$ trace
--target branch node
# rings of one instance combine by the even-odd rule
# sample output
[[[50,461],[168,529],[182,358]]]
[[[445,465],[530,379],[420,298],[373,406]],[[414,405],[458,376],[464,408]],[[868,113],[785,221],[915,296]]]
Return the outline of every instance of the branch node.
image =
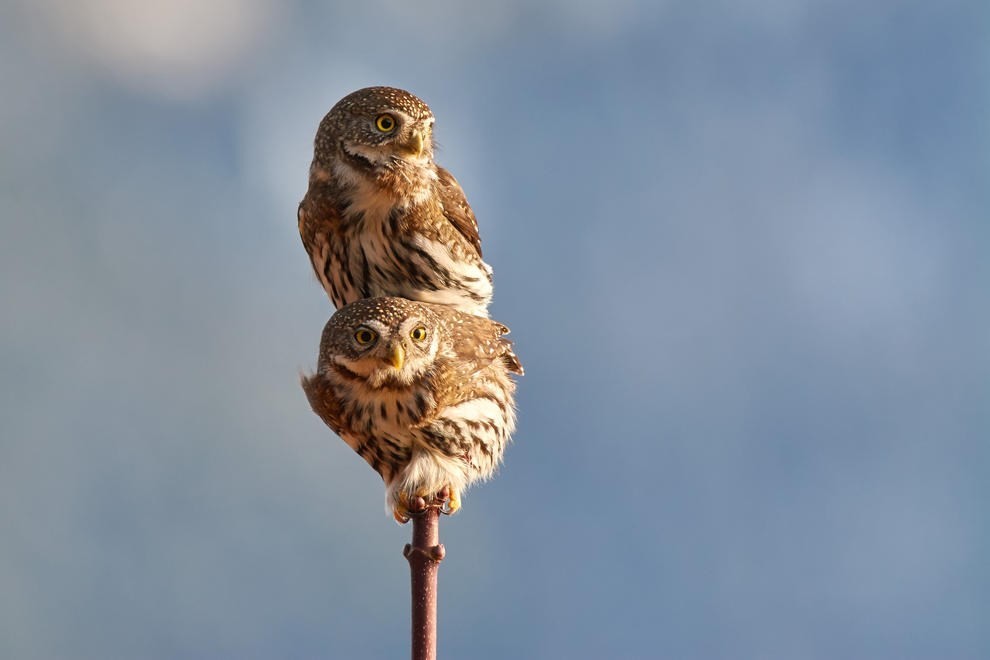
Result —
[[[417,555],[427,561],[437,562],[438,563],[444,559],[445,555],[445,547],[441,544],[425,547],[415,547],[410,544],[406,544],[403,550],[403,554],[406,559],[411,561]]]

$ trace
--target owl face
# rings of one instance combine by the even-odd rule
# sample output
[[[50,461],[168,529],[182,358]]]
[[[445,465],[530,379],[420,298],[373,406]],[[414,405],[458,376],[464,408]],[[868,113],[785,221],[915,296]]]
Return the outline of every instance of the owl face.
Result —
[[[368,299],[353,303],[337,313],[326,326],[324,343],[331,346],[330,359],[367,383],[372,388],[377,389],[386,386],[408,386],[425,375],[433,365],[440,346],[439,328],[431,313],[426,308],[412,309],[412,305],[395,304],[393,299]]]
[[[432,162],[433,152],[432,127],[435,120],[433,114],[425,103],[410,93],[390,87],[372,87],[356,91],[345,97],[334,106],[321,124],[320,133],[327,135],[326,139],[334,141],[349,157],[362,159],[374,168],[393,167],[401,163],[422,166]]]

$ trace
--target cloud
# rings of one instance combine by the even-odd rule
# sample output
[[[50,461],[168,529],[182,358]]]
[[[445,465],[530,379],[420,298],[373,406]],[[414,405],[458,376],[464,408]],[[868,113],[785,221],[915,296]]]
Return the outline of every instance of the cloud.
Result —
[[[209,2],[190,0],[176,0],[169,2],[133,2],[129,0],[87,0],[75,3],[58,2],[53,0],[35,5],[47,25],[71,51],[109,76],[130,87],[175,99],[189,99],[206,95],[223,83],[244,64],[278,23],[281,5],[271,0],[216,0]]]

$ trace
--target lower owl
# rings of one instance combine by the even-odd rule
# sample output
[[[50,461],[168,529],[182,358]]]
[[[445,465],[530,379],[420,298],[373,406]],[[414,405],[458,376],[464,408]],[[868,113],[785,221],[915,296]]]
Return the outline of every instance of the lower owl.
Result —
[[[509,328],[492,320],[463,313],[444,305],[422,303],[392,296],[358,300],[339,309],[326,324],[322,337],[317,372],[301,381],[314,412],[381,475],[386,485],[386,506],[400,523],[408,520],[410,499],[423,496],[428,502],[445,487],[449,489],[448,514],[460,509],[462,492],[474,482],[492,476],[515,427],[514,382],[509,373],[523,375],[523,369],[505,336]]]

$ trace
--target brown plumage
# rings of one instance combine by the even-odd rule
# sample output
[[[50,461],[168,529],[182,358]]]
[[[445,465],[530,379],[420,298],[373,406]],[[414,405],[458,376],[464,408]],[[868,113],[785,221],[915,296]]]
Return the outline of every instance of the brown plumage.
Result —
[[[522,374],[523,369],[507,338],[508,328],[492,320],[459,312],[447,306],[416,302],[394,297],[381,297],[352,302],[335,313],[324,327],[317,372],[301,381],[314,412],[381,475],[385,482],[387,505],[399,522],[407,520],[409,499],[418,496],[430,498],[444,487],[450,487],[449,512],[458,510],[462,493],[471,483],[492,475],[502,459],[504,449],[515,426],[514,383],[509,373]]]
[[[486,317],[492,294],[491,268],[483,261],[477,221],[456,178],[433,161],[433,114],[425,103],[406,91],[388,87],[370,87],[351,93],[336,104],[322,120],[316,136],[307,192],[298,209],[298,228],[316,275],[337,309],[356,300],[378,296],[393,296],[449,305],[468,313]]]

